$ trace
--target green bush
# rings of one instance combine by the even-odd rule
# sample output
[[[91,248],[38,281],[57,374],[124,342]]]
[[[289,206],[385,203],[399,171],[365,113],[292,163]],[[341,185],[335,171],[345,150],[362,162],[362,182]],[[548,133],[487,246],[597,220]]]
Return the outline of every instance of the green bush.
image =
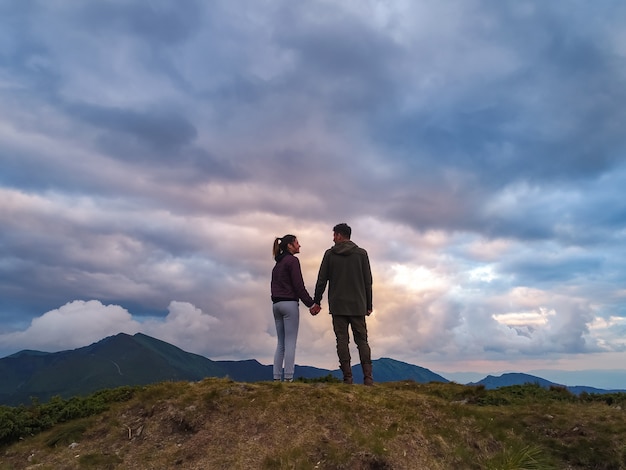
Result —
[[[312,378],[308,378],[300,377],[296,379],[297,382],[308,383],[341,383],[342,381],[338,378],[330,374],[325,375],[327,376]]]
[[[126,401],[133,397],[136,390],[132,387],[120,387],[120,388],[103,390],[86,397],[75,397],[65,400],[58,396],[52,397],[47,403],[41,404],[37,399],[33,399],[30,406],[23,405],[16,407],[0,406],[0,445],[5,445],[15,441],[24,436],[33,435],[50,428],[56,424],[94,415],[105,411],[111,403]]]

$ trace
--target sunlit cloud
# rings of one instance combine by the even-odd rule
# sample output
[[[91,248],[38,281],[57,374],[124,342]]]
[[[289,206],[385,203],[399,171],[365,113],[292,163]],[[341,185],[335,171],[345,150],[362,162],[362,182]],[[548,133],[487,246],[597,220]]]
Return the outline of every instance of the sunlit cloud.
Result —
[[[391,265],[392,274],[391,281],[395,284],[410,291],[421,291],[442,290],[447,284],[447,280],[425,267],[421,266]]]
[[[499,314],[494,314],[493,317],[498,323],[509,326],[518,326],[539,327],[545,325],[549,322],[549,316],[556,316],[556,311],[552,309],[551,310],[539,307],[538,311],[530,312],[515,312]]]

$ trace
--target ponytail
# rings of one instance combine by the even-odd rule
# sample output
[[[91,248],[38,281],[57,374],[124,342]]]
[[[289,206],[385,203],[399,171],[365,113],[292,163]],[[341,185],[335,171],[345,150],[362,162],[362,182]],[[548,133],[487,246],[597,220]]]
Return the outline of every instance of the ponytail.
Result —
[[[272,254],[273,258],[276,258],[279,253],[280,250],[279,245],[281,241],[281,239],[277,237],[276,237],[273,244]]]
[[[276,259],[287,250],[288,245],[296,239],[296,235],[286,234],[282,238],[276,237],[274,241],[273,246],[272,252],[274,259]]]

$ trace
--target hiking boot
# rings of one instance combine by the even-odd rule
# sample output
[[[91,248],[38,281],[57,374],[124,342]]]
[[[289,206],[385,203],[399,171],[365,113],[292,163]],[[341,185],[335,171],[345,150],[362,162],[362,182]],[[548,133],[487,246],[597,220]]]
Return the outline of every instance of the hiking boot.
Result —
[[[353,382],[352,370],[349,362],[341,362],[340,364],[340,368],[343,374],[343,383],[346,384],[352,384]]]
[[[362,364],[362,368],[364,377],[364,385],[369,386],[373,385],[374,384],[373,377],[373,367],[371,363],[369,364]]]

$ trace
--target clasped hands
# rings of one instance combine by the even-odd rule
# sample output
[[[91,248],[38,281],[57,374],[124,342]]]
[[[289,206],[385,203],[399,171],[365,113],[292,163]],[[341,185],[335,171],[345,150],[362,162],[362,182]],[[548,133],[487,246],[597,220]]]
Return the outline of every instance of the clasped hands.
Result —
[[[309,312],[314,316],[318,314],[321,310],[321,306],[317,304],[314,304],[311,308],[310,306]]]
[[[309,308],[309,312],[314,316],[318,314],[321,310],[321,306],[317,304],[314,304],[313,306]],[[368,316],[371,315],[372,311],[373,310],[368,310],[366,315]]]

